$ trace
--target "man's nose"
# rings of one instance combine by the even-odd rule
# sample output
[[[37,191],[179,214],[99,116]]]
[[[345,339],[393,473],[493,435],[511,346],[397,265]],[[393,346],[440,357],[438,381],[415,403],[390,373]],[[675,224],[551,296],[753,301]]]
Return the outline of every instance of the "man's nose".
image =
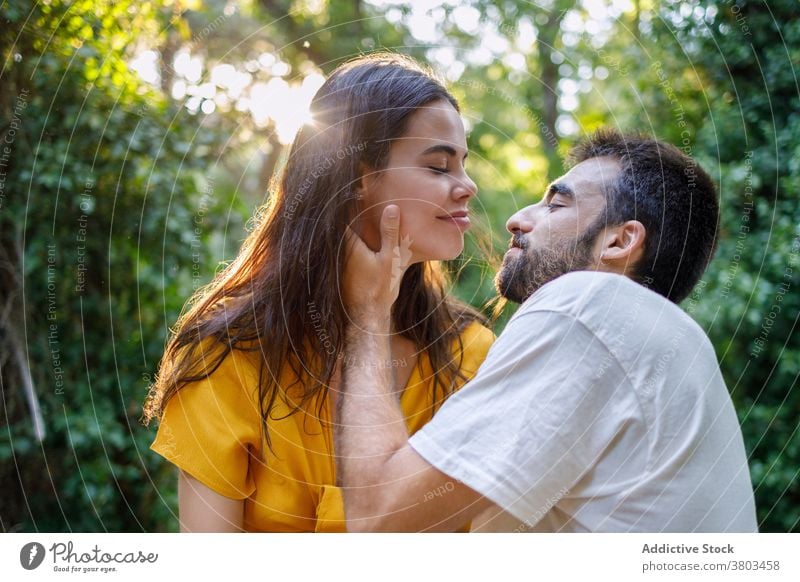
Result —
[[[507,222],[506,225],[507,230],[512,234],[526,234],[532,230],[533,230],[533,222],[530,216],[530,212],[531,206],[529,206],[520,210],[510,217]]]

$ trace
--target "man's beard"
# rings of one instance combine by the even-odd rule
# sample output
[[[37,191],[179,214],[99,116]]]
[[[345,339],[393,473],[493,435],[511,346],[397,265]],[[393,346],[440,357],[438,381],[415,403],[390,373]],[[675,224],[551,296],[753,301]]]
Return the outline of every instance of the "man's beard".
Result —
[[[593,247],[598,234],[605,225],[605,221],[590,225],[579,238],[566,241],[559,241],[550,248],[536,249],[529,249],[525,238],[515,237],[515,244],[522,249],[515,257],[505,259],[495,279],[496,288],[501,295],[510,301],[521,304],[545,284],[569,272],[589,269],[594,266]]]

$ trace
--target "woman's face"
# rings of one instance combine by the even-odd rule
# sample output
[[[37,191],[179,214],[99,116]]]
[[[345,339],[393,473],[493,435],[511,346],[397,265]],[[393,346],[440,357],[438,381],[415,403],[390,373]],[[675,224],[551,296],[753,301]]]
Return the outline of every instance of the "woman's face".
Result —
[[[410,253],[411,263],[424,261],[453,259],[463,251],[464,233],[470,226],[468,205],[478,190],[466,172],[464,164],[467,153],[465,133],[460,115],[450,103],[444,100],[437,100],[417,110],[409,117],[406,133],[391,144],[387,168],[377,171],[366,169],[357,190],[360,197],[360,219],[357,229],[368,246],[377,251],[380,246],[380,218],[386,205],[393,203],[400,207],[401,251],[406,259]]]

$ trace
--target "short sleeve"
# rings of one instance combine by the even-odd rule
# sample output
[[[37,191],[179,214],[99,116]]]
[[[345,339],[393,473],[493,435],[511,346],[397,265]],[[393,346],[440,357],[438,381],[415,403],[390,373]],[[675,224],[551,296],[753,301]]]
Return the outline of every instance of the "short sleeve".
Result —
[[[257,403],[254,397],[257,392],[258,372],[249,359],[240,352],[234,351],[227,355],[221,364],[206,379],[188,384],[179,389],[165,406],[156,437],[150,448],[181,469],[219,494],[232,499],[248,498],[256,489],[250,469],[250,451],[259,449],[261,442],[261,426]]]
[[[621,367],[598,338],[572,316],[542,310],[515,317],[492,347],[486,360],[473,380],[446,402],[432,420],[410,439],[411,446],[433,466],[472,488],[521,520],[542,515],[559,500],[570,494],[576,483],[595,465],[623,427],[638,414],[638,404]]]

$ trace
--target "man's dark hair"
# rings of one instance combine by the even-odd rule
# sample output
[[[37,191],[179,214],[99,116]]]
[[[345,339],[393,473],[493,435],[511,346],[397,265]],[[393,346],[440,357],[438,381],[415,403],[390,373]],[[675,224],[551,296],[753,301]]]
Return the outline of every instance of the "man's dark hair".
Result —
[[[643,258],[634,266],[633,278],[677,304],[688,296],[701,277],[715,251],[719,214],[719,209],[715,187],[710,177],[696,162],[675,147],[642,134],[624,135],[611,129],[602,129],[582,141],[570,151],[567,161],[570,166],[595,157],[609,157],[617,160],[621,166],[619,175],[606,194],[605,222],[610,226],[637,219],[646,229]]]

